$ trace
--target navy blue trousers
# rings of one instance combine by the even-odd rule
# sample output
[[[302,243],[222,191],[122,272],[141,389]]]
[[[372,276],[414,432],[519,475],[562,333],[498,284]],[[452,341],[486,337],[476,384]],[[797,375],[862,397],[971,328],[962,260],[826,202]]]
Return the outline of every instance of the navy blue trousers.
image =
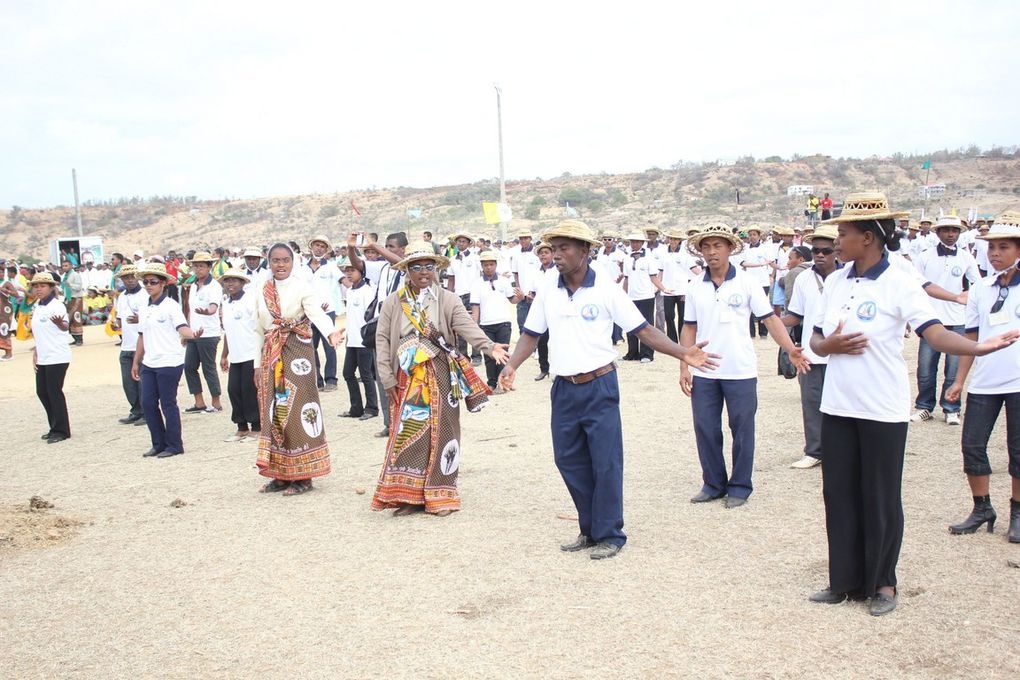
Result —
[[[621,546],[627,541],[623,530],[623,445],[617,372],[613,371],[586,384],[576,385],[562,378],[556,378],[551,389],[552,435],[555,463],[573,500],[578,516],[580,533],[593,539]]]
[[[723,493],[736,498],[748,499],[752,491],[752,476],[755,442],[755,418],[757,406],[757,378],[735,380],[723,379],[711,379],[693,376],[692,405],[694,425],[699,458],[703,474],[703,491],[712,495]],[[732,472],[728,477],[723,452],[722,411],[725,402],[732,438]]]
[[[183,364],[175,367],[153,368],[142,365],[140,373],[141,405],[150,434],[152,447],[159,451],[170,451],[182,453],[183,448],[180,413],[177,402],[177,391],[184,368]]]

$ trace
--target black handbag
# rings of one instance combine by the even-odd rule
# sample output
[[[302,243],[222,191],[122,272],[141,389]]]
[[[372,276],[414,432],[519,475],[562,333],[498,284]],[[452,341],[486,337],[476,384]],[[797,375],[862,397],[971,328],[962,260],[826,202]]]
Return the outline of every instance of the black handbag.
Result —
[[[375,296],[366,310],[364,316],[365,323],[361,329],[361,337],[364,348],[375,350],[376,346],[376,335],[378,323],[378,316],[377,312],[378,300],[378,287]]]

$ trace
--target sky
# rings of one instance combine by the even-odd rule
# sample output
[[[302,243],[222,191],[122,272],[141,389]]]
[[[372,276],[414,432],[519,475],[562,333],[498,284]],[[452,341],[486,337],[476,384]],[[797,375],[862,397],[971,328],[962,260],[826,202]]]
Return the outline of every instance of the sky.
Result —
[[[501,85],[507,180],[601,172],[633,172],[686,160],[821,153],[857,157],[1020,142],[1020,90],[1015,86],[1020,60],[1013,28],[1020,26],[1020,4],[1014,0],[894,2],[628,2],[345,2],[89,1],[3,0],[0,14],[0,207],[72,205],[71,167],[77,168],[81,200],[160,195],[238,198],[389,187],[460,184],[499,176],[495,84]]]

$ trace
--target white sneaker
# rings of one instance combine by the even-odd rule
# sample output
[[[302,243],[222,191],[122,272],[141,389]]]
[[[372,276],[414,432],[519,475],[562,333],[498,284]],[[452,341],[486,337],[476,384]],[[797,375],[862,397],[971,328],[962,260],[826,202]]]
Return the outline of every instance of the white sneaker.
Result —
[[[644,364],[649,363],[651,363],[652,360],[649,358],[645,357],[640,360],[640,363]]]
[[[224,439],[224,443],[235,443],[243,441],[246,437],[246,434],[237,433]]]
[[[929,410],[918,409],[910,418],[910,422],[923,422],[930,421],[934,418]]]
[[[947,425],[955,426],[959,426],[961,423],[961,421],[959,413],[945,413],[945,421]]]
[[[790,468],[799,469],[809,469],[822,463],[821,459],[805,455],[803,458],[791,464]]]

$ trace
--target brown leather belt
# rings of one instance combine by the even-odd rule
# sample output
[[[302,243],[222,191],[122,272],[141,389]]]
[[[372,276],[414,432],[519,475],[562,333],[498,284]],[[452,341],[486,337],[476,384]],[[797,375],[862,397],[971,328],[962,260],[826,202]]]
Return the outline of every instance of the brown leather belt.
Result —
[[[615,371],[617,367],[615,363],[611,363],[589,372],[570,376],[559,376],[575,385],[588,383],[599,377]]]

